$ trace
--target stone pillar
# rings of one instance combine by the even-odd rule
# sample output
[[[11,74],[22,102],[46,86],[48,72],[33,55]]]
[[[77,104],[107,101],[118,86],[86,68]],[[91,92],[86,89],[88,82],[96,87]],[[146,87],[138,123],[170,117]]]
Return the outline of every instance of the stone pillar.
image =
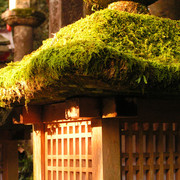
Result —
[[[32,52],[33,48],[33,28],[30,26],[25,26],[21,25],[19,26],[15,26],[14,29],[14,42],[15,46],[14,53],[14,61],[20,61],[23,57],[23,56]]]
[[[149,6],[151,14],[161,17],[170,18],[170,19],[179,20],[180,18],[180,1],[178,0],[159,0],[153,4]]]
[[[49,37],[53,37],[53,33],[55,33],[59,31],[59,29],[80,19],[82,16],[83,18],[83,0],[49,0]]]
[[[45,18],[44,14],[34,10],[35,9],[30,8],[30,0],[9,0],[9,2],[10,10],[8,10],[2,14],[2,17],[5,22],[14,28],[14,47],[15,45],[14,54],[14,61],[20,61],[23,57],[23,56],[32,52],[33,48],[33,27],[38,26],[43,22]]]

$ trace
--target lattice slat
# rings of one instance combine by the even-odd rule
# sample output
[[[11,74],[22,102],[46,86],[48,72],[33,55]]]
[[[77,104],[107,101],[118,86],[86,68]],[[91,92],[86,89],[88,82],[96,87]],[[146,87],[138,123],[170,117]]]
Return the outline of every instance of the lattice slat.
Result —
[[[125,150],[128,152],[129,156],[129,157],[126,164],[127,164],[129,170],[128,171],[127,173],[126,171],[127,175],[127,179],[130,180],[133,178],[133,165],[132,167],[133,161],[133,153],[132,149],[133,151],[132,140],[132,128],[131,124],[127,124],[127,127],[124,128],[127,128],[127,132],[129,133],[126,134],[125,143]]]
[[[167,162],[169,165],[170,166],[168,171],[167,174],[167,180],[170,180],[174,178],[174,164],[173,166],[174,162],[174,150],[173,146],[174,144],[173,140],[174,142],[173,129],[173,125],[171,124],[169,124],[167,128],[168,128],[168,134],[166,135],[167,137],[167,150],[169,153],[169,157],[166,158]]]
[[[158,134],[156,143],[157,147],[157,152],[160,154],[156,161],[157,161],[157,162],[160,167],[160,168],[157,173],[157,179],[160,180],[164,180],[164,157],[163,153],[164,151],[163,146],[164,148],[164,143],[163,128],[163,124],[159,124],[158,130]]]
[[[149,126],[147,138],[147,142],[146,147],[147,145],[147,151],[149,154],[149,156],[147,160],[147,164],[149,165],[149,170],[147,172],[147,179],[150,180],[154,178],[154,153],[153,138],[153,125],[151,124],[149,124]]]
[[[144,164],[143,149],[144,146],[143,141],[143,130],[142,123],[140,123],[139,126],[138,132],[139,132],[136,139],[137,143],[136,142],[136,147],[138,155],[138,161],[139,169],[137,173],[137,178],[139,179],[143,179],[144,175],[144,166],[140,165],[143,164]]]

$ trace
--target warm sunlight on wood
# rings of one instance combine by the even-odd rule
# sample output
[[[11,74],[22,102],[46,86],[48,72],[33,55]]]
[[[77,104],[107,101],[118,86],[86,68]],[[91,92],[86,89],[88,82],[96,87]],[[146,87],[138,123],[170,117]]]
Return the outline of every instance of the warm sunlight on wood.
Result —
[[[77,105],[76,107],[72,107],[66,110],[66,116],[67,120],[69,118],[78,118],[79,116],[79,108]]]

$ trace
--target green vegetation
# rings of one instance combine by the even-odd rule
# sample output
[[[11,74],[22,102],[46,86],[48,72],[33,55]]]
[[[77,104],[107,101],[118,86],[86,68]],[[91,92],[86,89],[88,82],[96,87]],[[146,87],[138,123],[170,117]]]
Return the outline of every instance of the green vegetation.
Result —
[[[33,99],[35,93],[57,85],[60,91],[67,76],[69,77],[67,84],[73,85],[73,77],[81,79],[81,77],[88,77],[92,80],[98,79],[110,85],[113,91],[120,92],[121,87],[126,87],[126,90],[138,91],[140,92],[143,90],[149,92],[156,91],[172,93],[173,92],[179,94],[180,90],[180,21],[175,21],[156,17],[148,15],[131,14],[126,12],[121,12],[114,10],[105,9],[97,12],[80,20],[73,24],[63,28],[51,39],[46,40],[39,49],[24,57],[21,62],[11,63],[6,67],[0,70],[0,89],[1,101],[7,103],[19,100],[24,96],[26,100]],[[73,95],[73,88],[71,88],[71,95]],[[56,93],[52,90],[51,94]]]
[[[1,16],[2,13],[5,12],[8,7],[8,0],[0,0],[0,27],[3,26],[5,26],[5,22],[2,21]]]
[[[30,16],[36,17],[40,19],[44,19],[44,14],[39,12],[39,11],[34,10],[36,9],[31,8],[27,8],[21,9],[22,8],[17,8],[10,11],[16,12],[15,13],[16,16],[24,18],[25,17],[26,19],[29,15]]]

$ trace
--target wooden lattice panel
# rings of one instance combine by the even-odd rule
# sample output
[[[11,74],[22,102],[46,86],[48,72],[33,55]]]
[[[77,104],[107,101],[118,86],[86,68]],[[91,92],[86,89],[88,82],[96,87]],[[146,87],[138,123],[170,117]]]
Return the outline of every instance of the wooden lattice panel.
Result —
[[[180,135],[180,124],[176,123],[151,123],[129,122],[121,123],[120,131],[121,137],[121,158],[122,176],[122,180],[180,180],[180,141],[179,143]]]
[[[87,121],[83,122],[60,123],[52,125],[47,125],[46,130],[46,145],[45,143],[46,161],[46,180],[92,180],[92,162],[91,133],[91,122]]]

